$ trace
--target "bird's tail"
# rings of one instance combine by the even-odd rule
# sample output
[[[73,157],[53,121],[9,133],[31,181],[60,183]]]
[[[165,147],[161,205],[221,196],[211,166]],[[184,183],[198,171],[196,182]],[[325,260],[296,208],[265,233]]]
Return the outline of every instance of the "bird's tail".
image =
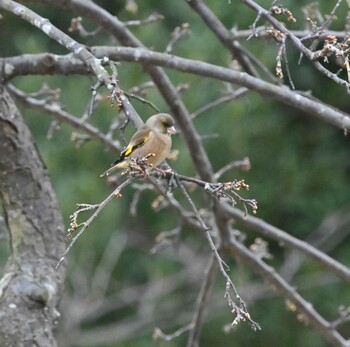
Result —
[[[118,169],[127,169],[129,167],[128,162],[129,161],[120,159],[116,161],[115,161],[110,168],[100,175],[100,177],[108,176],[113,172]]]
[[[118,165],[115,165],[113,166],[100,175],[100,177],[108,176],[117,169],[118,169]]]

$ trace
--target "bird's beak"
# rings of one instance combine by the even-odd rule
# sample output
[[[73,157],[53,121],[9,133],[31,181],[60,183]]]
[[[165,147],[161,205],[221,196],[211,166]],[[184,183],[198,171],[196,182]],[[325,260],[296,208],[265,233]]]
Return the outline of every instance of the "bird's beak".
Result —
[[[167,127],[167,132],[169,135],[176,134],[177,133],[175,128],[176,127],[172,126],[168,128]]]

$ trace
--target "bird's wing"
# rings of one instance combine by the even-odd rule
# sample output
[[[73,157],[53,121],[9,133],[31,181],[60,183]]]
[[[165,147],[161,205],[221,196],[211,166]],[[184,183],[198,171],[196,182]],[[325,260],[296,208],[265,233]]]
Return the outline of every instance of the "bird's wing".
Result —
[[[145,142],[149,140],[151,132],[149,128],[145,128],[140,128],[140,130],[131,138],[130,142],[126,148],[122,151],[119,159],[111,165],[115,165],[119,163],[124,160],[125,157],[129,157],[134,151],[136,149],[142,146]]]

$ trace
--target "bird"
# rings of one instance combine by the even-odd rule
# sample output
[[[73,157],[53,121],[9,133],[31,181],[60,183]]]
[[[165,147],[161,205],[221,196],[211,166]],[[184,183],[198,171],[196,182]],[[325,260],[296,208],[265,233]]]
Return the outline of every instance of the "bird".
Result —
[[[151,169],[156,167],[165,160],[169,153],[172,145],[171,135],[176,133],[174,118],[170,115],[165,113],[161,113],[151,116],[132,137],[129,143],[120,154],[120,158],[110,165],[111,167],[99,176],[101,177],[109,175],[117,169],[126,169],[130,167],[130,158],[137,159],[147,158],[147,164]]]

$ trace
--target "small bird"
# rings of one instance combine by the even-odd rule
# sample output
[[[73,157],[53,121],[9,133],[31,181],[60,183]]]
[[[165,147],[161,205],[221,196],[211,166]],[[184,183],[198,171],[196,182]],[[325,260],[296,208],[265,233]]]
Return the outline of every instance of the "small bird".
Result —
[[[112,167],[103,173],[100,177],[107,176],[117,169],[125,169],[129,168],[130,158],[141,159],[148,156],[147,163],[154,167],[158,166],[161,162],[165,160],[170,151],[172,143],[171,135],[176,133],[174,125],[175,123],[173,117],[165,113],[161,113],[151,116],[140,129],[134,134],[129,143],[121,153],[120,158],[111,165]]]

